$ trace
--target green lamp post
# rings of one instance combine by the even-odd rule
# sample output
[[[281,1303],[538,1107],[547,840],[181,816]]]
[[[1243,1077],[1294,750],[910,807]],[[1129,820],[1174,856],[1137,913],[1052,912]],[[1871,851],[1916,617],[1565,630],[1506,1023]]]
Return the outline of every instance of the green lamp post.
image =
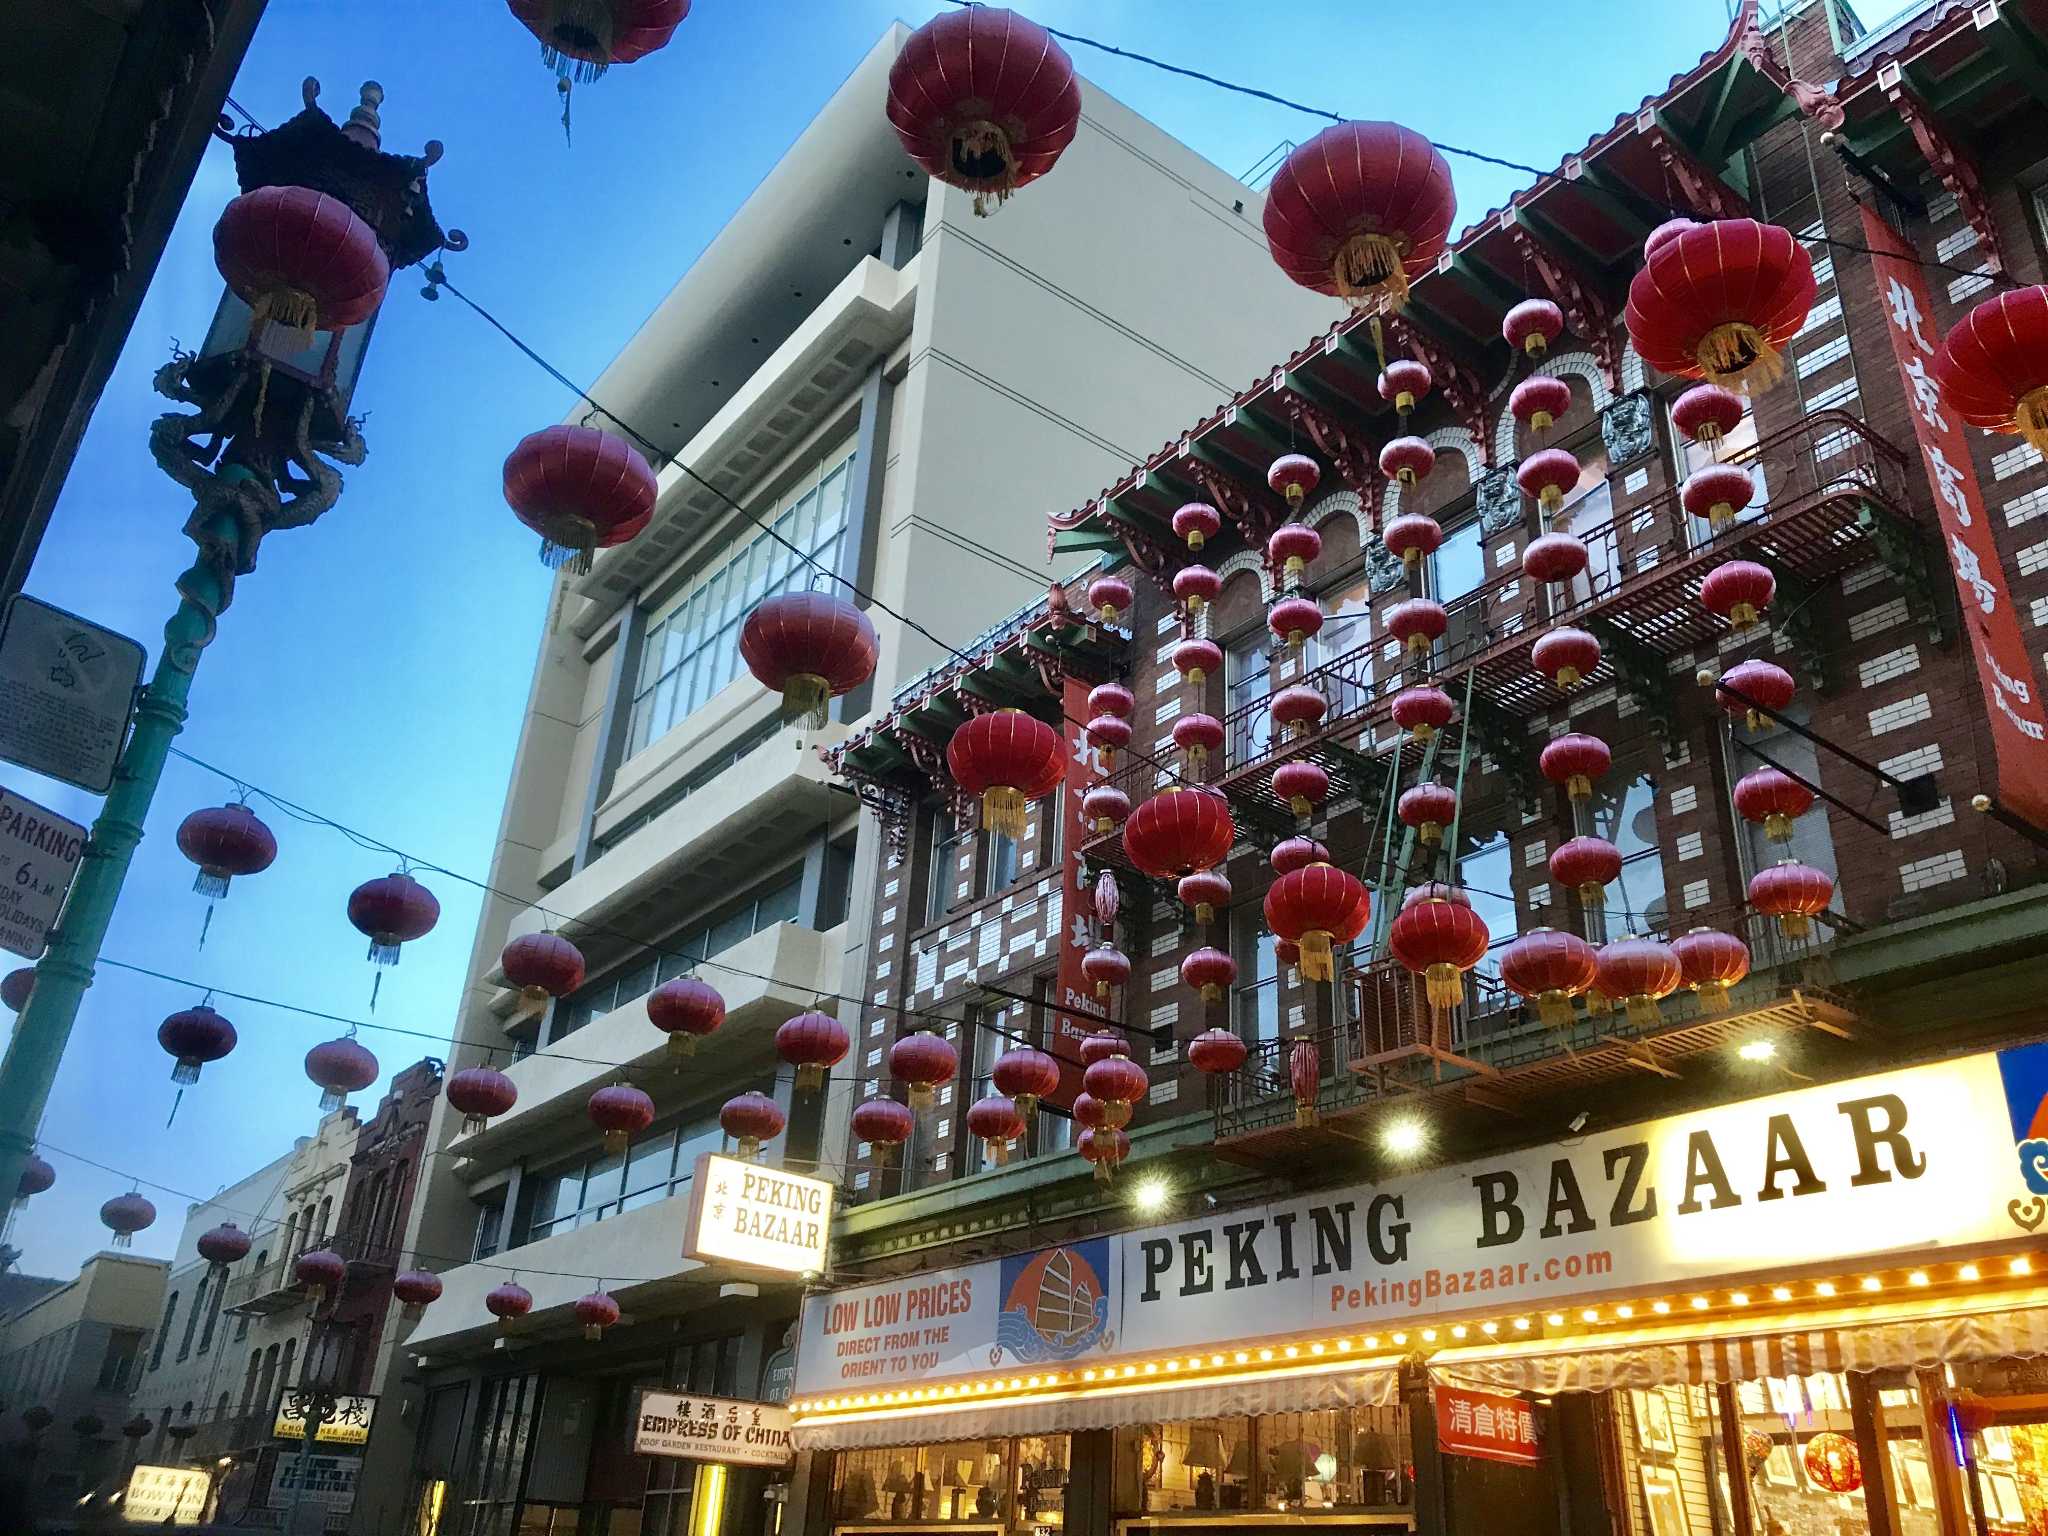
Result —
[[[35,985],[0,1064],[0,1191],[15,1191],[107,931],[173,742],[183,727],[195,669],[234,593],[235,579],[252,572],[264,533],[309,525],[336,503],[343,486],[337,464],[360,465],[366,449],[349,405],[375,315],[335,331],[301,332],[258,316],[230,289],[199,352],[177,352],[155,377],[157,392],[195,409],[162,415],[151,428],[152,457],[194,500],[184,531],[197,547],[193,563],[176,581],[180,605],[165,626],[163,651],[141,699],[111,790],[95,823],[64,912],[36,969]],[[345,203],[368,228],[392,270],[467,244],[459,231],[440,229],[428,199],[425,175],[443,151],[431,141],[422,157],[384,153],[380,146],[381,87],[367,82],[345,124],[337,125],[317,104],[318,82],[302,83],[303,111],[273,130],[230,133],[225,118],[217,131],[232,147],[241,190],[304,187]]]

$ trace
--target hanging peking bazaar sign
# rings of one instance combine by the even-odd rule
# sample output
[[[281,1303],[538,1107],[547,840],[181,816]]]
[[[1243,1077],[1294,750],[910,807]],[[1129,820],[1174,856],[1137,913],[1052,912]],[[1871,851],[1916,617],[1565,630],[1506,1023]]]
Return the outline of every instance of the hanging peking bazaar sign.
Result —
[[[1930,296],[1917,253],[1881,215],[1866,204],[1861,209],[1866,240],[1916,438],[1943,531],[1943,540],[1959,591],[1961,616],[1972,646],[1992,732],[1999,802],[2048,831],[2048,711],[2015,608],[1962,424],[1943,401],[1930,364],[1936,352]]]
[[[1078,848],[1091,835],[1082,806],[1087,791],[1104,777],[1099,749],[1090,742],[1083,722],[1088,716],[1089,685],[1071,674],[1063,680],[1063,708],[1068,751],[1067,770],[1060,810],[1062,821],[1062,928],[1054,994],[1046,1011],[1043,1048],[1059,1062],[1060,1082],[1056,1092],[1045,1097],[1047,1103],[1069,1111],[1081,1088],[1080,1044],[1103,1013],[1081,968],[1091,941],[1088,920],[1091,898]]]

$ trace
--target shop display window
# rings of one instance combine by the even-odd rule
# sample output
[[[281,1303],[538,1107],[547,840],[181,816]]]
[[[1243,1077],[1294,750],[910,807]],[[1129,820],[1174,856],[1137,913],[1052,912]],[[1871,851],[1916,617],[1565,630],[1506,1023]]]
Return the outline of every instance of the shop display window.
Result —
[[[1192,1515],[1209,1512],[1283,1512],[1404,1509],[1412,1503],[1412,1456],[1405,1410],[1390,1407],[1343,1409],[1236,1418],[1139,1424],[1117,1430],[1114,1445],[1115,1510],[1127,1515]]]
[[[1020,1438],[1013,1442],[1014,1496],[1005,1513],[1014,1512],[1014,1524],[1035,1529],[1063,1527],[1070,1470],[1071,1441],[1067,1434]]]
[[[1820,1373],[1808,1376],[1769,1377],[1737,1383],[1734,1388],[1745,1466],[1750,1469],[1750,1490],[1757,1536],[1860,1536],[1870,1530],[1861,1481],[1873,1469],[1863,1468],[1857,1451],[1846,1374]]]
[[[844,1452],[836,1460],[832,1518],[841,1523],[890,1523],[906,1525],[985,1524],[1007,1521],[1015,1482],[1012,1472],[1012,1443],[1004,1438]],[[1063,1470],[1068,1460],[1063,1436],[1058,1461]],[[1023,1445],[1046,1446],[1048,1440],[1022,1441]]]

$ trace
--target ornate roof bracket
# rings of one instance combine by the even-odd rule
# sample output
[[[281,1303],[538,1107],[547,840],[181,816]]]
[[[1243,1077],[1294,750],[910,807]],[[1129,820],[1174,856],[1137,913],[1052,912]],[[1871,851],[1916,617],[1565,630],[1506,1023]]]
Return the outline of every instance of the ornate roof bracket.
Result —
[[[1210,501],[1236,528],[1249,547],[1263,549],[1278,520],[1261,497],[1250,490],[1233,476],[1201,456],[1202,448],[1193,444],[1182,461],[1185,469],[1199,484]]]
[[[914,807],[911,795],[900,787],[887,784],[854,770],[837,754],[827,758],[837,775],[851,786],[861,804],[874,813],[882,832],[885,853],[890,867],[900,865],[907,855],[912,814]]]
[[[1305,431],[1319,453],[1337,472],[1348,487],[1372,505],[1377,505],[1381,477],[1375,452],[1369,444],[1355,437],[1326,412],[1291,388],[1283,385],[1274,392],[1298,428]]]
[[[892,731],[892,737],[936,792],[944,798],[948,812],[956,830],[965,831],[975,825],[976,799],[953,782],[946,763],[944,749],[914,729],[905,728]]]
[[[1904,83],[1903,75],[1880,74],[1887,81],[1886,98],[1907,125],[1926,162],[1934,170],[1979,238],[1980,247],[1989,271],[2003,274],[2008,268],[1976,164],[1962,146],[1949,138],[1927,105]]]
[[[1617,318],[1611,306],[1583,283],[1569,265],[1532,233],[1524,220],[1504,217],[1502,221],[1519,255],[1536,271],[1552,301],[1563,311],[1569,331],[1587,344],[1611,390],[1622,393],[1621,368],[1622,347],[1617,339]],[[1489,439],[1483,432],[1478,435],[1483,446]]]
[[[1647,135],[1667,176],[1684,197],[1687,207],[1703,217],[1718,220],[1751,217],[1750,204],[1716,173],[1700,161],[1659,122]]]
[[[1483,465],[1491,465],[1491,433],[1488,426],[1486,390],[1474,371],[1457,357],[1442,340],[1407,316],[1387,316],[1383,322],[1389,354],[1405,353],[1428,365],[1434,378],[1434,391],[1443,398],[1459,421],[1473,435]]]

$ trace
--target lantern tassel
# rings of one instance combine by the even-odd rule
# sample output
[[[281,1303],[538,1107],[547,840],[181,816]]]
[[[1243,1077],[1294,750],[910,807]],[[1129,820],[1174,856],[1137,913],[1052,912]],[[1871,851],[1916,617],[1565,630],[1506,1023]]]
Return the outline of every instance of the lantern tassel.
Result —
[[[1197,903],[1195,907],[1195,915],[1197,922],[1206,924],[1214,921],[1215,914],[1213,904],[1207,903]]]
[[[1660,1015],[1656,999],[1645,994],[1637,994],[1629,997],[1626,1002],[1626,1014],[1630,1023],[1640,1027],[1653,1027],[1659,1023]]]
[[[1778,923],[1781,931],[1786,938],[1798,940],[1803,939],[1809,935],[1811,927],[1810,919],[1806,914],[1796,913],[1779,914]]]
[[[622,1155],[626,1149],[629,1139],[628,1133],[621,1130],[605,1130],[601,1136],[601,1148],[608,1155]],[[743,1157],[745,1144],[744,1139],[741,1144]]]
[[[1129,1102],[1114,1100],[1104,1102],[1102,1114],[1105,1125],[1111,1129],[1122,1130],[1131,1122],[1132,1106]]]
[[[601,1340],[604,1330],[600,1324],[591,1323],[585,1325],[583,1329],[583,1336],[586,1341],[596,1341]]]
[[[979,183],[972,209],[977,217],[985,217],[1008,198],[1016,186],[1016,160],[1005,131],[996,122],[980,119],[964,125],[953,137],[951,155],[953,167],[964,179]]]
[[[201,1064],[196,1060],[189,1058],[177,1058],[171,1076],[172,1081],[181,1085],[195,1083],[199,1080]]]
[[[982,816],[984,828],[993,834],[1019,841],[1023,838],[1027,801],[1021,790],[1008,785],[995,785],[984,791],[982,798]]]
[[[1319,1119],[1317,1105],[1313,1099],[1298,1099],[1295,1105],[1295,1122],[1298,1129],[1310,1128],[1317,1124]]]
[[[210,925],[214,910],[213,903],[208,903],[202,922],[202,928],[197,947],[202,951],[210,930]]]
[[[1724,322],[1708,331],[1697,346],[1695,356],[1709,382],[1747,394],[1759,393],[1779,381],[1784,371],[1784,359],[1756,327],[1743,320]]]
[[[1309,930],[1303,933],[1299,941],[1300,959],[1298,968],[1303,978],[1315,981],[1329,981],[1333,974],[1331,936],[1327,931]]]
[[[373,937],[368,949],[367,958],[375,965],[381,967],[395,966],[399,962],[401,953],[401,941],[381,936]]]
[[[1039,1100],[1037,1094],[1021,1093],[1014,1096],[1013,1101],[1022,1120],[1028,1125],[1036,1111]]]
[[[539,556],[543,565],[553,570],[565,570],[571,575],[582,575],[589,571],[597,536],[596,526],[585,518],[564,515],[545,519]]]
[[[550,994],[539,986],[528,986],[521,989],[519,996],[520,1002],[515,1017],[520,1019],[541,1017],[545,1012],[550,1000]]]
[[[737,1148],[737,1157],[746,1160],[753,1160],[758,1157],[763,1143],[759,1138],[751,1136],[743,1136],[738,1139]]]
[[[1596,1017],[1605,1016],[1611,1012],[1612,1006],[1611,1000],[1603,993],[1596,988],[1588,991],[1585,995],[1589,1015]]]
[[[914,1083],[909,1087],[908,1094],[909,1106],[914,1114],[922,1115],[930,1111],[935,1101],[936,1095],[932,1086],[924,1083]]]
[[[783,687],[783,717],[785,721],[800,724],[809,729],[820,729],[827,724],[831,696],[829,680],[817,674],[798,673],[786,678]]]
[[[1745,602],[1732,605],[1729,616],[1731,627],[1738,632],[1746,631],[1756,625],[1759,619],[1759,612],[1755,605]]]
[[[1604,888],[1599,883],[1587,882],[1582,884],[1577,888],[1583,906],[1590,908],[1604,908]]]
[[[1792,819],[1786,813],[1772,812],[1766,815],[1764,825],[1767,839],[1782,843],[1791,841],[1793,833]]]
[[[608,0],[552,0],[543,11],[545,23],[542,56],[544,63],[564,79],[573,78],[581,84],[600,78],[608,69],[613,50],[615,6]],[[567,53],[553,40],[576,45],[576,53]]]
[[[1425,845],[1437,845],[1441,840],[1443,830],[1440,824],[1433,822],[1423,822],[1419,830],[1419,840]]]
[[[1428,1000],[1434,1009],[1447,1010],[1460,1006],[1465,999],[1461,970],[1457,966],[1446,963],[1437,963],[1426,967],[1426,989]]]
[[[1559,689],[1568,690],[1577,686],[1582,679],[1582,675],[1576,667],[1566,666],[1559,669],[1556,680]]]
[[[1569,775],[1567,783],[1568,798],[1575,800],[1585,800],[1591,796],[1591,782],[1589,776],[1577,773]]]
[[[231,877],[228,873],[220,870],[202,867],[194,882],[193,891],[215,901],[224,898],[228,893]]]
[[[486,1128],[488,1121],[486,1117],[474,1114],[465,1115],[461,1129],[464,1134],[474,1134]]]
[[[1352,235],[1339,250],[1332,267],[1333,282],[1339,295],[1357,312],[1372,308],[1376,301],[1384,300],[1384,309],[1398,311],[1406,304],[1409,282],[1404,263],[1404,242],[1385,233],[1366,232]]]
[[[667,1054],[677,1060],[695,1055],[697,1044],[697,1036],[677,1030],[668,1035]]]
[[[825,1068],[815,1063],[805,1063],[798,1066],[795,1076],[795,1085],[797,1092],[805,1094],[815,1094],[822,1088],[825,1078]]]
[[[335,1088],[328,1088],[323,1091],[319,1103],[319,1108],[322,1113],[330,1113],[340,1108],[345,1101],[345,1094]]]
[[[1541,1023],[1551,1028],[1568,1028],[1573,1022],[1573,1009],[1570,994],[1557,990],[1548,990],[1539,994],[1537,1001],[1538,1016]]]
[[[1112,1179],[1112,1168],[1109,1160],[1105,1159],[1095,1163],[1094,1179],[1099,1183],[1108,1184]]]
[[[999,1166],[1008,1165],[1010,1152],[1010,1144],[1007,1140],[997,1139],[988,1143],[994,1165]]]
[[[1208,758],[1208,749],[1199,743],[1189,745],[1185,750],[1186,764],[1191,774],[1201,776]]]
[[[1701,985],[1697,990],[1700,1011],[1704,1013],[1722,1013],[1728,1010],[1729,984],[1724,982],[1709,982]]]
[[[2018,400],[2015,415],[2015,424],[2021,437],[2038,450],[2048,454],[2048,385],[2030,391]]]

